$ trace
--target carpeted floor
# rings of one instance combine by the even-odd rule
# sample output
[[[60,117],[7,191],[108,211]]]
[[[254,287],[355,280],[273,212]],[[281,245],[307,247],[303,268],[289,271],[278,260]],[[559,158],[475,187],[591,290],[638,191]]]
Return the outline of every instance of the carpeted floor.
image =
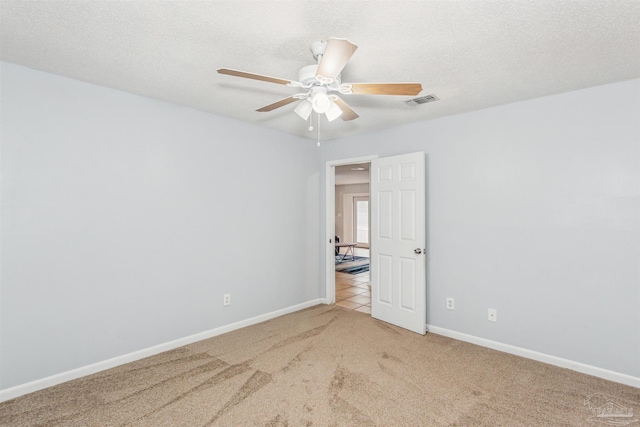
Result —
[[[432,334],[421,336],[378,321],[365,314],[333,306],[317,306],[54,387],[0,404],[0,425],[12,426],[274,426],[581,426],[594,424],[595,407],[606,404],[606,398],[634,412],[634,420],[640,415],[640,389],[630,387]]]

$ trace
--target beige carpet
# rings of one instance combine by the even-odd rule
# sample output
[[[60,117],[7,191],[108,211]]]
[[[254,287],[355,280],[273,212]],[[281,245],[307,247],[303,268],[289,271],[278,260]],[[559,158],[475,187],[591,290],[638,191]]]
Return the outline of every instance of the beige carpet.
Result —
[[[640,389],[630,387],[431,334],[420,336],[373,319],[368,315],[334,306],[318,306],[41,391],[0,404],[0,425],[10,426],[329,426],[561,426],[607,425],[594,419],[595,408],[608,406],[607,399],[634,414],[618,420],[636,420],[640,414]]]

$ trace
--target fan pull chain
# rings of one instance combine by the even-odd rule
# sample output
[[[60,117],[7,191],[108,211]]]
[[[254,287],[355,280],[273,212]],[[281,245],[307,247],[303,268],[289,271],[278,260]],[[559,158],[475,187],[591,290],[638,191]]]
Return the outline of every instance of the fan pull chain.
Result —
[[[320,147],[320,122],[321,122],[320,118],[320,114],[318,113],[317,123],[318,133],[317,142],[317,146]]]
[[[309,116],[309,126],[308,130],[311,131],[313,130],[312,118],[313,116],[311,113]]]

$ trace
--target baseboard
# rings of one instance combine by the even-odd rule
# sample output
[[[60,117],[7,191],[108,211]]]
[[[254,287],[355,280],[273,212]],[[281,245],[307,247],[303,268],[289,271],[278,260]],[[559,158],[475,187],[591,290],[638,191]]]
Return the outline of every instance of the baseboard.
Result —
[[[140,350],[103,361],[61,373],[31,382],[5,389],[0,391],[0,403],[8,400],[88,375],[148,357],[186,345],[269,320],[316,305],[325,304],[325,299],[319,298],[244,320],[203,332]]]
[[[640,378],[570,360],[542,353],[519,347],[490,340],[454,331],[432,325],[428,325],[428,331],[432,333],[467,342],[511,354],[572,370],[634,387],[640,388]]]

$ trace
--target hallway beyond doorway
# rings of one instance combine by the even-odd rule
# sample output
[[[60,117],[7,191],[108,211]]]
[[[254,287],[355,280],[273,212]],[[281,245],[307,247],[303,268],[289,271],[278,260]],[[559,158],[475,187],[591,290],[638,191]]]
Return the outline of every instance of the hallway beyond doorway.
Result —
[[[368,314],[371,314],[371,291],[369,281],[369,271],[355,275],[336,271],[335,274],[336,293],[335,297],[336,305]],[[355,256],[369,257],[369,249],[365,248],[355,248]]]

